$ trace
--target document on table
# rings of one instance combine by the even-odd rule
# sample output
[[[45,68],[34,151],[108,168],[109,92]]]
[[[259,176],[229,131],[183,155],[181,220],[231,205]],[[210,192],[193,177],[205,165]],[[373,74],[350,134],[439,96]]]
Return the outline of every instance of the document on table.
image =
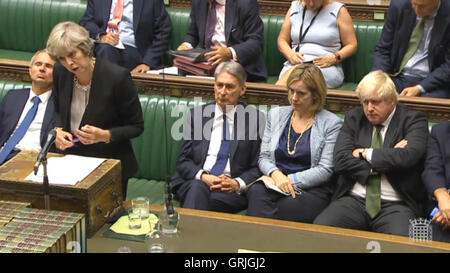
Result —
[[[52,157],[48,158],[47,163],[47,172],[49,180],[49,184],[70,185],[74,185],[85,178],[107,159],[102,158],[88,157],[73,155],[66,155],[62,157]],[[43,181],[43,167],[41,163],[38,172],[35,176],[33,171],[31,174],[24,179],[42,183]]]

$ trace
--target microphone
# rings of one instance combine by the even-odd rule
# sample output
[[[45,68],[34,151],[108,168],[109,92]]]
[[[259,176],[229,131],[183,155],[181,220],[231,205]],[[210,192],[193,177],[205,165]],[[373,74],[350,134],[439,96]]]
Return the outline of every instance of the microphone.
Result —
[[[53,128],[49,133],[47,139],[47,140],[44,146],[40,152],[37,158],[37,160],[34,166],[34,174],[36,175],[38,171],[39,166],[46,157],[48,151],[55,140],[56,136],[56,132]]]

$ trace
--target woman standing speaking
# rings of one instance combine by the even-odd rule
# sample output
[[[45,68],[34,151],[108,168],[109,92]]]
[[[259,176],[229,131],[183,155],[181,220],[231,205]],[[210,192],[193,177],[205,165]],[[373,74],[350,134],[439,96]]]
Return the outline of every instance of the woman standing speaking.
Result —
[[[47,49],[50,55],[54,56],[60,63],[54,67],[54,82],[55,104],[56,148],[69,154],[120,159],[122,166],[122,192],[125,200],[128,179],[137,171],[138,167],[131,143],[131,139],[140,135],[144,129],[143,117],[137,91],[128,70],[104,60],[93,58],[93,42],[87,30],[73,22],[61,22],[54,27],[47,42]]]

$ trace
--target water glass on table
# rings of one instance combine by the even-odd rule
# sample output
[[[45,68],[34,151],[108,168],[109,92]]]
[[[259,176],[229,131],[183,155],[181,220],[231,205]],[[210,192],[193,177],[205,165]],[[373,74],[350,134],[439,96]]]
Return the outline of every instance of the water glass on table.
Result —
[[[139,212],[142,219],[147,219],[149,216],[150,215],[149,210],[149,199],[146,197],[139,197],[132,199],[131,204],[132,202],[132,209],[136,211],[141,211]]]
[[[132,229],[140,229],[141,227],[141,219],[140,210],[129,209],[128,212],[129,228]]]

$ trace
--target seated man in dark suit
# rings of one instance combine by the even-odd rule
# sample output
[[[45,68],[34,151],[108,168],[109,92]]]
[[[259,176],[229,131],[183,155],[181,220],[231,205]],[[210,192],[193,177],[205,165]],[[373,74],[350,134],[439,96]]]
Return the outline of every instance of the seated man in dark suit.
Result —
[[[391,2],[381,37],[375,49],[373,70],[382,70],[390,75],[396,86],[398,94],[406,96],[418,96],[450,98],[450,23],[448,19],[450,15],[450,2],[438,0],[396,0]]]
[[[49,133],[53,128],[53,121],[54,105],[52,92],[53,80],[53,69],[55,62],[44,49],[36,53],[31,60],[29,72],[32,83],[32,88],[10,90],[5,96],[0,105],[0,165],[14,156],[21,150],[31,150],[40,151],[47,139]]]
[[[197,107],[191,110],[184,126],[182,145],[180,149],[177,165],[177,172],[173,179],[173,191],[183,207],[188,208],[226,212],[238,212],[247,208],[247,196],[243,191],[247,185],[261,176],[258,166],[258,157],[265,120],[262,113],[255,108],[242,103],[238,103],[240,97],[244,95],[246,90],[245,81],[245,72],[242,66],[234,61],[220,63],[215,72],[215,98],[216,102]],[[258,200],[252,204],[248,204],[248,214],[250,215],[259,208]]]
[[[258,4],[256,0],[192,0],[190,19],[191,23],[183,44],[178,47],[178,50],[186,50],[194,47],[210,49],[213,50],[205,55],[210,57],[209,61],[215,65],[225,61],[233,60],[238,62],[246,69],[248,82],[262,82],[267,80],[267,70],[266,65],[263,59],[264,37],[264,26],[260,16]]]
[[[434,241],[441,241],[450,242],[450,156],[450,122],[435,125],[432,129],[428,142],[427,154],[424,171],[422,177],[424,183],[427,189],[430,198],[433,202],[436,209],[435,210],[432,215],[433,219],[432,228]]]
[[[364,77],[356,89],[362,105],[347,112],[345,117],[344,124],[335,144],[334,155],[334,162],[335,170],[338,176],[337,186],[332,202],[313,222],[317,224],[364,230],[407,236],[409,232],[409,220],[423,215],[423,206],[426,202],[425,188],[421,180],[422,164],[426,150],[426,143],[428,135],[428,126],[427,119],[423,113],[410,110],[405,106],[397,103],[397,95],[394,84],[388,75],[380,71],[373,71]]]
[[[129,69],[133,72],[144,73],[151,69],[158,69],[163,65],[162,61],[162,57],[168,47],[172,27],[170,19],[162,0],[89,0],[87,4],[87,9],[80,23],[83,26],[90,32],[90,36],[97,41],[95,48],[95,54],[97,58],[106,59]]]

